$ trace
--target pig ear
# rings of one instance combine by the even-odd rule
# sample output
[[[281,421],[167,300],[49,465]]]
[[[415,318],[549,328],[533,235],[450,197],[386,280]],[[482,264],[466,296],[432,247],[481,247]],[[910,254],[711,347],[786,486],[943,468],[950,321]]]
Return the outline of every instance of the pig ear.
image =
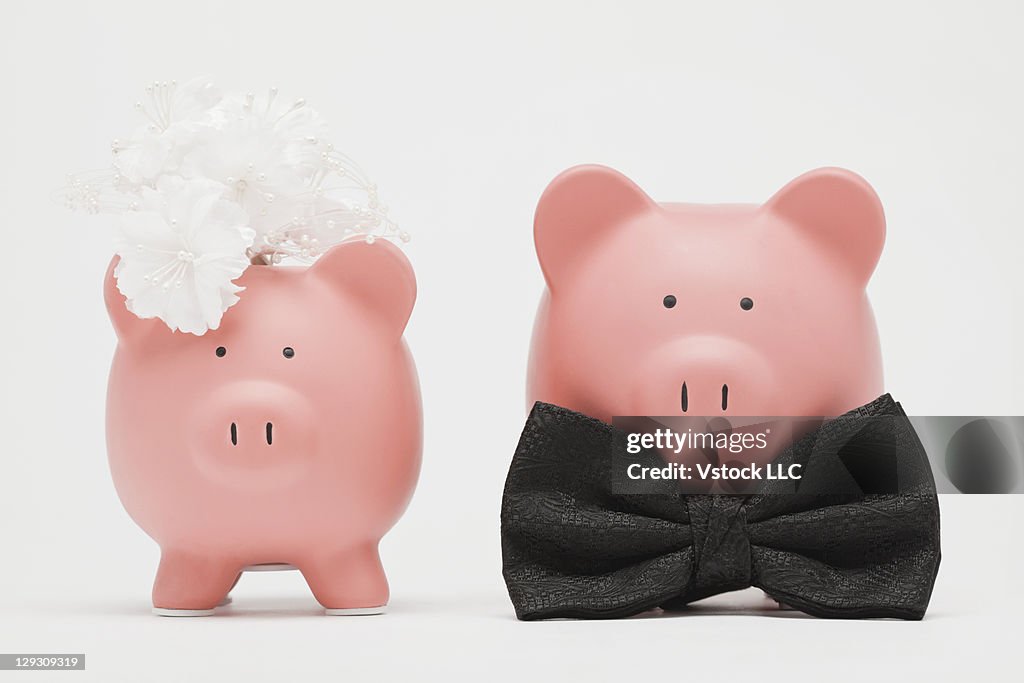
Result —
[[[656,205],[637,185],[620,173],[610,168],[597,165],[583,165],[569,169],[558,176],[548,185],[537,206],[534,224],[535,245],[540,264],[550,289],[554,289],[557,282],[588,252],[588,248],[600,241],[604,235],[621,226],[623,221]]]
[[[416,280],[411,264],[399,248],[386,239],[377,239],[371,244],[362,239],[341,243],[333,247],[317,260],[309,269],[309,275],[327,283],[331,286],[354,296],[373,313],[383,317],[388,327],[401,335],[411,314],[416,296]]]
[[[118,289],[115,274],[120,257],[115,254],[108,267],[104,282],[104,298],[110,319],[119,340],[126,343],[151,333],[163,325],[156,319],[142,319],[128,310],[125,296]]]
[[[849,268],[860,284],[866,284],[876,265],[884,245],[886,227],[883,209],[879,199],[870,185],[857,174],[840,168],[821,168],[804,174],[787,184],[766,203],[764,208],[788,221],[798,230],[808,235],[837,260]]]

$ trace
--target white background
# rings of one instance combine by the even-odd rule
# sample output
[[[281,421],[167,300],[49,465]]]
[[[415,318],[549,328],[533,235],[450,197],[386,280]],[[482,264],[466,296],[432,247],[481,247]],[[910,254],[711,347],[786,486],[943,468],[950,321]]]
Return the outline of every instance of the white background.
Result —
[[[1013,363],[1022,247],[1024,6],[1014,2],[664,3],[515,2],[501,8],[466,2],[132,2],[98,3],[5,2],[0,10],[0,208],[0,652],[87,652],[87,672],[52,674],[59,680],[264,680],[414,678],[441,672],[468,679],[705,680],[711,673],[738,678],[889,680],[908,669],[935,679],[1007,680],[1019,675],[1022,498],[943,497],[944,560],[928,617],[923,623],[822,621],[757,610],[757,594],[729,596],[699,615],[602,623],[516,623],[500,577],[498,510],[504,475],[522,423],[526,356],[533,312],[543,284],[530,237],[533,208],[546,183],[562,169],[580,162],[606,162],[631,176],[655,198],[667,201],[762,201],[797,174],[821,165],[843,165],[865,175],[881,196],[890,222],[887,247],[870,288],[882,336],[888,389],[914,414],[1024,414],[1024,369]],[[418,273],[420,297],[407,334],[420,368],[425,406],[425,460],[419,490],[405,518],[382,545],[394,595],[389,616],[357,619],[324,618],[296,573],[246,575],[225,618],[174,620],[151,617],[148,599],[158,549],[122,512],[106,470],[103,425],[105,378],[114,343],[101,298],[101,280],[112,250],[104,221],[68,213],[51,200],[67,171],[103,167],[113,139],[140,123],[132,108],[147,81],[202,75],[238,91],[280,86],[283,95],[303,96],[332,122],[335,144],[361,163],[414,240],[406,249]],[[0,674],[0,679],[46,680],[47,673]]]

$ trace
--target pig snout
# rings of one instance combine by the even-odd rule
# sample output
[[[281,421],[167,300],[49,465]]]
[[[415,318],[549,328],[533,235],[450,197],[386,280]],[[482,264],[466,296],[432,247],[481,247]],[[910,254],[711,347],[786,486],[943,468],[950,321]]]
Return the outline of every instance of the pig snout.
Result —
[[[196,408],[191,424],[195,426],[194,442],[196,450],[211,458],[242,464],[255,464],[262,460],[272,461],[284,458],[298,459],[313,452],[315,433],[312,407],[302,394],[284,385],[263,381],[241,381],[217,387]]]
[[[755,350],[737,341],[714,337],[688,337],[663,346],[652,353],[636,374],[633,403],[637,414],[666,416],[684,414],[697,416],[736,415],[758,415],[770,410],[778,383],[769,362]]]

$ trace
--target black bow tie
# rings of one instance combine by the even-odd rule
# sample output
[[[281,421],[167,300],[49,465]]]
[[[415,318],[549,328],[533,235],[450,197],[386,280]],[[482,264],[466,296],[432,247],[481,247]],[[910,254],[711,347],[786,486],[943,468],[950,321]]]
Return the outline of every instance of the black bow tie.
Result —
[[[754,495],[684,495],[672,490],[651,494],[616,494],[612,482],[613,451],[625,434],[608,424],[557,406],[537,402],[527,421],[507,477],[501,513],[503,573],[518,619],[627,617],[656,607],[672,609],[715,594],[755,586],[786,605],[816,617],[921,619],[926,612],[940,560],[938,503],[928,458],[901,406],[887,394],[864,407],[828,421],[795,442],[773,462],[802,465],[803,476],[798,484],[773,482]]]

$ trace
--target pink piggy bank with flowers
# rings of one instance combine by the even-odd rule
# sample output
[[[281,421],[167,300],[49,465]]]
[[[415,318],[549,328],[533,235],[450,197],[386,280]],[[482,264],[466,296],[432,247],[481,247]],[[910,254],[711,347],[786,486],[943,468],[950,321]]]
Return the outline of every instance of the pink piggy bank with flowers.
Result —
[[[390,593],[377,545],[402,514],[417,482],[422,448],[422,414],[416,369],[403,335],[415,301],[416,283],[412,267],[397,245],[410,239],[389,216],[375,185],[348,156],[333,147],[325,120],[301,98],[286,99],[273,87],[264,93],[225,91],[205,78],[150,82],[136,108],[146,122],[132,134],[113,140],[109,168],[70,176],[64,199],[70,208],[112,217],[116,255],[105,277],[105,303],[118,338],[107,393],[107,450],[115,487],[127,512],[160,546],[161,558],[152,594],[154,612],[165,616],[211,615],[245,570],[298,569],[329,614],[372,614],[384,611]]]
[[[225,313],[218,327],[198,336],[170,330],[160,319],[142,319],[129,310],[115,278],[117,257],[106,276],[105,299],[119,341],[110,374],[107,404],[108,457],[116,489],[127,512],[162,548],[152,597],[155,612],[166,615],[206,615],[223,602],[243,571],[271,568],[298,568],[328,614],[370,614],[384,611],[390,592],[378,553],[379,540],[399,518],[411,497],[419,472],[422,438],[420,394],[413,359],[402,337],[417,292],[412,268],[400,250],[389,242],[356,240],[337,244],[308,267],[249,266],[237,281],[241,299]]]

